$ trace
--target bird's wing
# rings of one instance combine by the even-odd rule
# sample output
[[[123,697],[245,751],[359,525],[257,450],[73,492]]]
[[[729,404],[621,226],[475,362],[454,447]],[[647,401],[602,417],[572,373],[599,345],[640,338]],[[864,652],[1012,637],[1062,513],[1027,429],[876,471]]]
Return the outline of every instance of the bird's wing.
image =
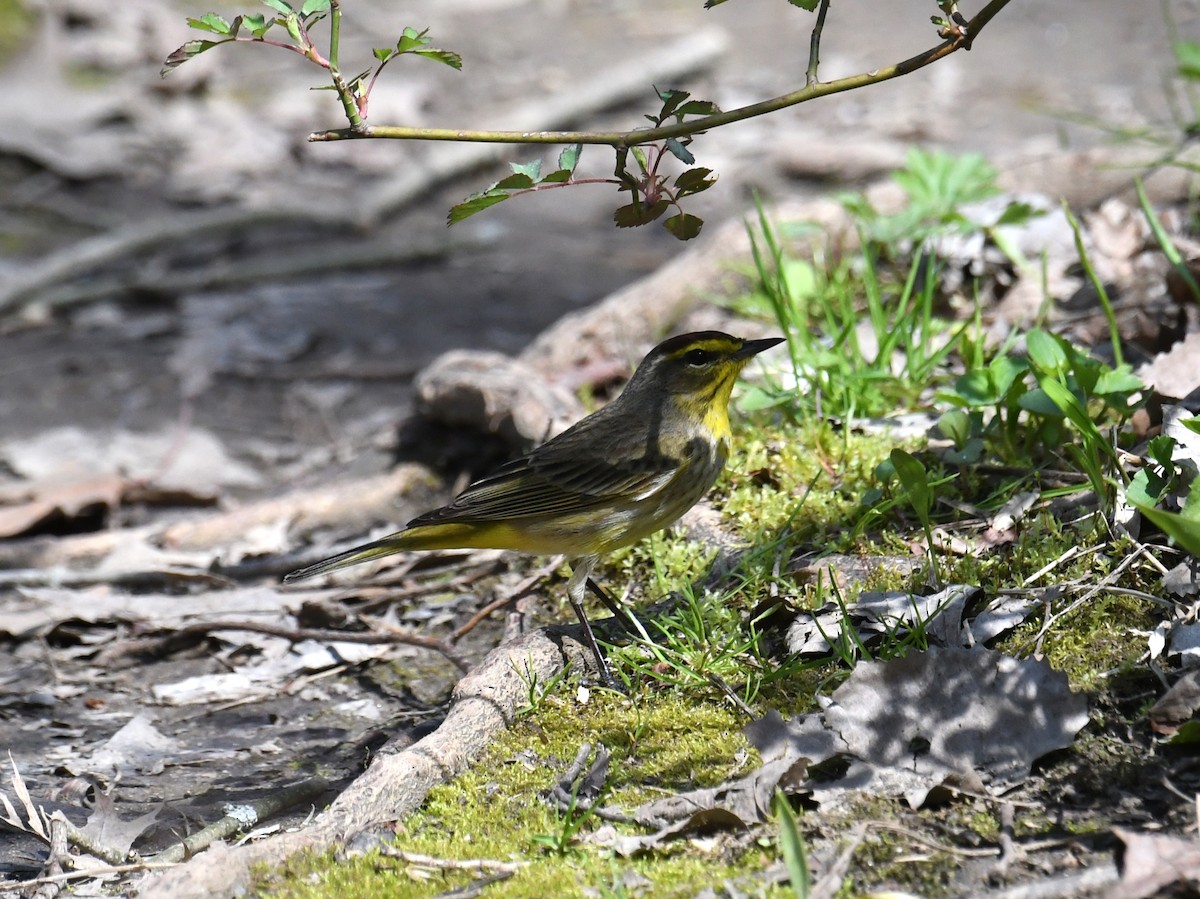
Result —
[[[651,494],[668,482],[679,469],[679,461],[661,457],[614,463],[597,458],[540,453],[536,452],[502,467],[492,474],[473,483],[448,505],[415,518],[408,526],[450,522],[489,521],[583,511],[590,507],[609,505],[616,498],[637,499]]]

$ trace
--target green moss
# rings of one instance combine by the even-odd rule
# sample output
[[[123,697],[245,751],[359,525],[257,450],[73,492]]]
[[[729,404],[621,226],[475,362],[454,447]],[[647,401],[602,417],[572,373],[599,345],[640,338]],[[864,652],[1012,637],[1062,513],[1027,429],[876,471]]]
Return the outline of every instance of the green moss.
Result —
[[[694,895],[706,886],[751,874],[778,859],[771,841],[748,843],[724,835],[708,840],[678,842],[642,859],[622,859],[606,848],[572,840],[561,854],[545,846],[562,833],[565,818],[542,798],[567,769],[583,741],[606,746],[612,754],[605,805],[626,809],[669,792],[713,785],[748,771],[758,761],[740,734],[741,722],[724,708],[669,695],[645,695],[631,701],[605,694],[581,703],[562,694],[549,698],[537,715],[524,719],[494,743],[473,768],[454,782],[434,789],[422,809],[399,824],[395,847],[406,852],[451,859],[485,859],[528,862],[508,879],[488,887],[488,897],[601,895],[622,895],[622,885],[633,875],[650,883],[637,893],[659,896]],[[261,895],[293,899],[332,896],[430,896],[468,883],[478,875],[466,872],[424,870],[373,851],[357,858],[335,860],[329,855],[303,857],[262,883]],[[580,833],[592,833],[605,822],[586,815]],[[622,832],[643,832],[635,826],[617,825]]]

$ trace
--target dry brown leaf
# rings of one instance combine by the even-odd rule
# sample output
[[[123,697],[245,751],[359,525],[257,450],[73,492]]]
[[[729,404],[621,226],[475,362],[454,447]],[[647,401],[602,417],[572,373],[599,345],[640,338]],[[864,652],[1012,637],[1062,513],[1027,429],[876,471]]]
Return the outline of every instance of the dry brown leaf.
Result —
[[[1109,889],[1106,895],[1107,899],[1143,899],[1164,894],[1160,891],[1172,886],[1186,886],[1194,889],[1200,885],[1200,843],[1193,839],[1165,835],[1145,834],[1115,827],[1113,833],[1125,844],[1119,860],[1121,878],[1119,883]]]

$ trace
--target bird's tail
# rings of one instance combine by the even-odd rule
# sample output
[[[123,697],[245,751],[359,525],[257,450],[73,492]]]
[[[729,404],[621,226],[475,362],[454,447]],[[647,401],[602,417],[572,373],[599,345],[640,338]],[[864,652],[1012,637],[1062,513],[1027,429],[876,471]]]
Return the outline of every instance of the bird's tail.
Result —
[[[404,551],[419,550],[438,550],[464,548],[511,548],[509,543],[497,543],[488,537],[494,529],[487,529],[465,524],[449,523],[445,524],[416,526],[384,537],[376,541],[355,547],[283,576],[284,583],[291,583]]]

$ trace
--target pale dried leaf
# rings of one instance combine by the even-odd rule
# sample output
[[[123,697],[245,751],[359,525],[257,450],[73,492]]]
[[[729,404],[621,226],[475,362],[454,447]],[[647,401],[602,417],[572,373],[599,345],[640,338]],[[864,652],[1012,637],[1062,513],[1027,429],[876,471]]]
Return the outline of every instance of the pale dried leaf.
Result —
[[[102,846],[123,857],[128,854],[133,844],[157,819],[161,810],[161,805],[148,812],[130,819],[122,819],[118,814],[111,795],[108,791],[97,790],[95,794],[95,806],[82,832],[91,838],[97,845]]]
[[[29,793],[23,778],[10,751],[9,756],[11,771],[11,780],[13,791],[26,813],[25,829],[47,840],[49,839],[48,831],[43,820],[43,814],[33,801]],[[5,800],[6,812],[11,811],[11,807]]]
[[[1200,706],[1200,671],[1193,670],[1182,676],[1150,709],[1148,715],[1152,727],[1155,732],[1166,735],[1174,734],[1182,724],[1192,718]]]
[[[904,791],[915,807],[924,802],[929,790],[953,776],[978,777],[997,795],[1024,781],[1034,761],[1049,752],[1070,745],[1076,732],[1087,723],[1087,698],[1070,690],[1066,677],[1041,661],[1019,660],[995,651],[932,647],[925,652],[913,652],[904,657],[883,662],[863,662],[836,692],[824,714],[826,722],[843,737],[851,753],[870,763],[878,773],[903,771],[910,785]]]
[[[1121,880],[1106,893],[1107,899],[1144,899],[1161,895],[1166,888],[1176,886],[1195,888],[1200,885],[1200,844],[1195,839],[1158,834],[1145,834],[1115,827],[1113,832],[1125,845],[1120,861]]]

